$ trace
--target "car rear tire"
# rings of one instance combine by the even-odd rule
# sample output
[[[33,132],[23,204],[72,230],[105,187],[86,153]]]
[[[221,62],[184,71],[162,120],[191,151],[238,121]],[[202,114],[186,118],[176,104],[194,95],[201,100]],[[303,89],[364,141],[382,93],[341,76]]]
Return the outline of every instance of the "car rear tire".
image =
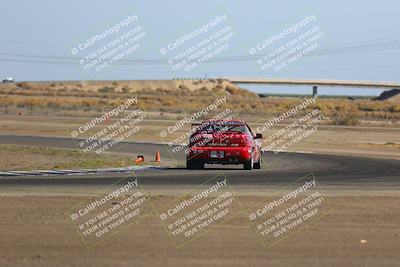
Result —
[[[191,169],[189,170],[195,169],[195,162],[192,160],[188,160],[187,159],[186,164],[187,169]]]
[[[246,161],[245,162],[243,168],[245,170],[252,170],[253,168],[253,162],[252,157],[250,160]]]
[[[197,160],[187,160],[186,164],[187,168],[188,169],[192,169],[190,170],[197,169],[204,169],[204,162]]]
[[[256,169],[261,169],[262,159],[262,154],[260,154],[258,162],[256,162],[253,164],[253,168]]]
[[[197,161],[197,168],[200,169],[204,169],[205,163],[201,161]]]
[[[261,169],[261,160],[259,160],[259,161],[254,163],[253,166],[254,169]]]

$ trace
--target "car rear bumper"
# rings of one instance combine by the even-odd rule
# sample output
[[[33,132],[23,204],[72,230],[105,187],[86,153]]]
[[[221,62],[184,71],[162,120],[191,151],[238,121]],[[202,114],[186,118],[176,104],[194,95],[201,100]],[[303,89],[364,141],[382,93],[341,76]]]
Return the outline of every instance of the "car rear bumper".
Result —
[[[250,159],[252,155],[252,149],[248,147],[192,147],[187,157],[188,160],[199,160],[205,163],[226,164],[242,164]],[[211,151],[223,152],[223,157],[216,158],[211,156]]]

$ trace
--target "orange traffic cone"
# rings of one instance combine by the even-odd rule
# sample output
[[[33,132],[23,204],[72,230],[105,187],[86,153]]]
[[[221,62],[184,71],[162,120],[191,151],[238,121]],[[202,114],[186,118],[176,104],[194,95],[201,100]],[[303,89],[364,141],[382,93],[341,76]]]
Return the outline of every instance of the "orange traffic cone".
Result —
[[[160,162],[161,161],[160,152],[158,148],[157,150],[155,160],[155,162]]]
[[[144,162],[144,156],[142,156],[138,155],[136,160],[135,161],[136,164],[140,164]]]

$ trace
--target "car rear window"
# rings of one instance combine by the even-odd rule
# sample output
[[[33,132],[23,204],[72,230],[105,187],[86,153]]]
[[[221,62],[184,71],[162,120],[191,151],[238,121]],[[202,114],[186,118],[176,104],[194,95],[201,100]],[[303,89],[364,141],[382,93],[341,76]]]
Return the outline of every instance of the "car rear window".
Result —
[[[234,132],[247,133],[246,128],[244,124],[234,123],[229,122],[225,122],[223,123],[209,123],[201,125],[197,128],[195,132],[197,133],[202,132],[213,133],[220,132],[218,133],[229,132]]]

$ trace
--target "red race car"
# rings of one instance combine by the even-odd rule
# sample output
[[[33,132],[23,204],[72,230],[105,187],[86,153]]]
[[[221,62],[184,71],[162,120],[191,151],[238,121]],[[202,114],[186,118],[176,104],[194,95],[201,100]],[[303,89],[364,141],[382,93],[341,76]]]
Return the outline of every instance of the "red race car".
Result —
[[[187,169],[203,169],[205,164],[243,164],[245,170],[260,169],[262,160],[262,152],[261,145],[258,139],[262,138],[261,134],[254,135],[248,125],[244,122],[236,120],[213,120],[205,121],[196,125],[199,127],[192,129],[187,150]],[[196,124],[191,125],[195,126]]]

